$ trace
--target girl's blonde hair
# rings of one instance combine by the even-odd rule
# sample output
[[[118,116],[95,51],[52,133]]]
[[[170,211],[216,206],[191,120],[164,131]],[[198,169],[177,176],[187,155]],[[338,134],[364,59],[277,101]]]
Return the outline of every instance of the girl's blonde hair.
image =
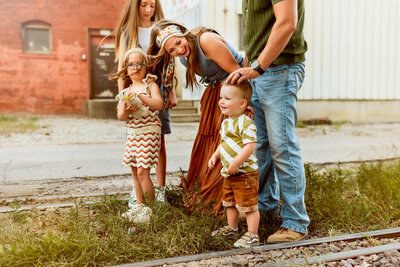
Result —
[[[155,23],[152,30],[150,40],[150,46],[148,52],[149,55],[151,55],[151,62],[150,67],[152,73],[162,73],[167,66],[172,56],[167,53],[164,48],[159,48],[156,43],[156,38],[160,31],[166,27],[171,25],[175,25],[179,27],[183,34],[183,37],[187,39],[190,51],[190,53],[187,59],[186,86],[192,88],[198,85],[195,75],[195,68],[198,64],[198,56],[199,52],[198,50],[197,39],[202,33],[207,32],[211,32],[214,30],[201,26],[197,27],[189,31],[188,31],[186,27],[180,24],[166,19],[162,19]]]
[[[114,80],[123,79],[125,83],[125,87],[127,87],[131,82],[129,76],[128,76],[126,71],[128,66],[129,56],[134,53],[137,53],[142,55],[143,60],[146,65],[146,69],[149,61],[146,53],[143,49],[139,48],[131,48],[125,53],[124,58],[123,66],[119,72],[113,73],[109,75],[109,80]]]
[[[139,16],[139,7],[141,3],[141,0],[128,0],[121,14],[116,27],[114,30],[115,42],[115,60],[118,61],[118,56],[120,47],[120,43],[121,35],[123,34],[125,35],[125,39],[129,41],[127,48],[138,47],[138,38]],[[164,18],[164,14],[162,8],[160,0],[155,0],[155,11],[153,17],[150,19],[154,22],[158,21],[163,18]]]

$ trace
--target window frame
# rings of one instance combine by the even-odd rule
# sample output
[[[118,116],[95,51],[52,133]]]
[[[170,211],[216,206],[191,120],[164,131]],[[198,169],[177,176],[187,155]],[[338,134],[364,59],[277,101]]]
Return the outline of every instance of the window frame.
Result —
[[[53,54],[52,49],[52,28],[50,24],[42,21],[29,21],[22,24],[22,50],[24,54],[34,54],[45,55],[49,55]],[[40,51],[28,51],[26,41],[27,43],[26,36],[26,31],[30,29],[46,29],[48,32],[48,46],[49,50],[48,52]]]

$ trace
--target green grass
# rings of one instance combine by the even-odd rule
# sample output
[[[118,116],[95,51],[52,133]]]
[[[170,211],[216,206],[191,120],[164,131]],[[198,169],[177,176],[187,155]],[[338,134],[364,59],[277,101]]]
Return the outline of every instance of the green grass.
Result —
[[[117,196],[106,196],[98,203],[87,206],[79,204],[74,208],[40,212],[15,212],[0,215],[0,266],[98,266],[118,264],[231,249],[234,241],[238,236],[227,239],[210,237],[212,231],[225,224],[225,219],[211,215],[207,206],[199,205],[200,212],[191,212],[184,208],[182,191],[177,188],[168,188],[169,205],[150,204],[154,215],[149,224],[132,224],[120,216],[127,208],[126,201]],[[338,167],[326,169],[317,169],[309,165],[305,165],[307,178],[306,203],[311,222],[309,229],[311,235],[326,235],[373,230],[400,226],[400,160],[393,163],[385,163],[365,164],[353,169]],[[260,226],[260,237],[262,242],[279,227],[280,220],[263,217]],[[247,227],[242,220],[240,226],[241,234]]]
[[[299,121],[297,124],[297,128],[305,128],[308,126],[304,123],[302,122],[304,121]]]
[[[37,118],[35,117],[13,116],[15,115],[0,115],[0,135],[10,136],[11,134],[16,133],[30,133],[39,128],[40,127],[36,124]]]
[[[324,233],[333,229],[342,232],[365,231],[400,226],[400,160],[393,163],[386,163],[382,162],[371,164],[363,164],[355,170],[344,169],[339,167],[327,169],[322,172],[315,169],[310,165],[306,165],[307,188],[306,193],[306,203],[308,213],[311,219],[311,223],[309,229],[312,232],[316,231]]]

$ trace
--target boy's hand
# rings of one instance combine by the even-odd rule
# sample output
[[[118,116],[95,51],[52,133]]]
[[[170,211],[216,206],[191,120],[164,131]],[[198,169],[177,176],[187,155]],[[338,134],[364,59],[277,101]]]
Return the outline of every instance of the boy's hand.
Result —
[[[208,163],[208,167],[211,169],[215,167],[217,160],[217,158],[213,155],[210,159]]]
[[[227,172],[230,175],[234,175],[238,173],[239,171],[239,166],[238,166],[232,162],[229,166]]]

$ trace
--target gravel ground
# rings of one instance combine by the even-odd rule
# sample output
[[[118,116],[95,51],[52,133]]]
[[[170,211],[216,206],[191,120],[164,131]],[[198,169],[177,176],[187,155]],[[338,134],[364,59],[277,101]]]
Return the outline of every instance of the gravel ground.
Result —
[[[302,150],[310,155],[309,158],[316,157],[316,161],[309,161],[317,163],[324,151],[327,156],[337,152],[339,156],[347,154],[342,146],[353,145],[357,150],[358,142],[364,142],[372,153],[372,157],[379,158],[383,151],[388,150],[383,155],[387,157],[399,156],[400,140],[400,122],[394,123],[357,124],[351,123],[329,125],[309,126],[305,128],[298,128],[298,133],[302,146]],[[4,135],[0,135],[0,147],[15,147],[27,145],[36,146],[75,144],[102,144],[121,143],[125,136],[125,127],[123,122],[116,120],[91,119],[81,116],[35,115],[39,128],[31,133]],[[117,175],[108,177],[87,177],[66,179],[54,181],[32,181],[24,183],[3,183],[0,187],[0,195],[7,198],[21,196],[26,196],[60,194],[80,194],[84,193],[126,191],[131,189],[131,178],[127,175]],[[166,135],[167,144],[177,144],[181,141],[186,142],[189,150],[191,141],[193,142],[197,131],[198,123],[171,123],[172,134]],[[167,183],[176,185],[179,181],[179,173],[177,169],[174,173],[168,173]],[[372,146],[383,140],[390,140],[378,148]],[[332,150],[327,150],[330,145]],[[348,154],[355,153],[351,150]],[[4,161],[0,159],[0,164]]]
[[[35,123],[40,127],[32,133],[16,133],[9,136],[5,135],[0,135],[0,146],[5,145],[13,145],[36,144],[40,145],[51,144],[84,144],[107,143],[118,143],[125,138],[125,127],[124,122],[111,119],[93,119],[81,116],[63,115],[34,115],[37,120]],[[172,134],[166,135],[168,139],[172,141],[179,140],[194,140],[197,129],[198,123],[172,123]]]
[[[0,145],[46,144],[78,144],[83,143],[87,144],[94,143],[111,143],[120,142],[125,135],[125,129],[124,122],[110,119],[93,119],[81,116],[67,115],[36,115],[31,117],[37,118],[36,124],[40,127],[32,133],[5,135],[0,135]],[[400,119],[398,122],[386,123],[370,123],[366,124],[360,123],[338,123],[330,125],[324,125],[308,126],[305,128],[298,128],[297,130],[300,140],[312,138],[314,139],[323,138],[358,137],[379,137],[383,139],[390,137],[396,136],[400,139]],[[171,123],[172,134],[166,135],[167,141],[193,141],[197,131],[198,123]]]

